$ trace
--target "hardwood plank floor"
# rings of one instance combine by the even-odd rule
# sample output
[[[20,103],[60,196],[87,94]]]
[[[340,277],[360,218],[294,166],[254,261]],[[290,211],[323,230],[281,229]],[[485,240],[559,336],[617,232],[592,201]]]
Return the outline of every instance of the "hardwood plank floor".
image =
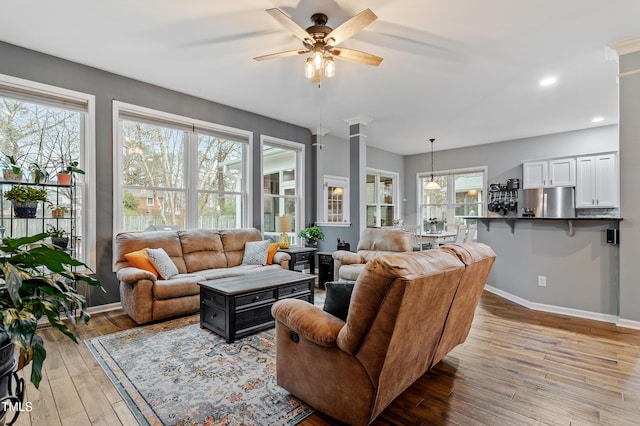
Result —
[[[466,342],[459,346],[395,400],[375,421],[375,425],[637,425],[640,421],[640,331],[621,328],[612,324],[529,310],[485,291],[479,305],[471,332]],[[45,330],[44,337],[48,355],[45,362],[44,377],[38,390],[28,383],[26,400],[33,402],[33,411],[22,413],[18,425],[135,425],[136,421],[118,393],[84,344],[76,345],[51,330]],[[78,327],[78,335],[83,339],[135,327],[135,323],[120,310],[94,315],[88,327]],[[319,413],[315,413],[300,424],[308,426],[337,425],[335,421]],[[29,368],[23,372],[28,378]]]

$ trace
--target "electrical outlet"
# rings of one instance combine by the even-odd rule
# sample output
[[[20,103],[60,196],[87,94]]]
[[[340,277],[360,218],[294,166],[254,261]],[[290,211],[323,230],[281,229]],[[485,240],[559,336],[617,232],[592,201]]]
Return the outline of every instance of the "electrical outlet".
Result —
[[[547,277],[545,276],[538,276],[537,278],[538,282],[538,286],[545,287],[547,286]]]

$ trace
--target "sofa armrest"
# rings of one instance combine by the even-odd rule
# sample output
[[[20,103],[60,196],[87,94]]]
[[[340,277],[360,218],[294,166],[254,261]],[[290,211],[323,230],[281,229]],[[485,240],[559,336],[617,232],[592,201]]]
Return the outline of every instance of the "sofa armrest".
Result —
[[[156,276],[152,273],[148,271],[134,267],[125,267],[118,270],[116,274],[118,280],[129,284],[134,283],[140,280],[148,280],[152,282],[156,282]]]
[[[339,250],[334,252],[333,252],[332,256],[334,260],[338,260],[342,265],[349,264],[359,264],[366,263],[365,259],[361,256],[355,253],[349,251]]]
[[[342,320],[305,301],[297,299],[287,299],[276,302],[273,306],[271,311],[276,321],[280,322],[306,339],[318,345],[328,347],[332,347],[336,346],[336,340],[339,332],[346,323]]]
[[[291,257],[289,253],[277,251],[274,255],[272,263],[274,264],[278,264],[282,265],[284,261],[285,262],[288,261],[292,258]]]

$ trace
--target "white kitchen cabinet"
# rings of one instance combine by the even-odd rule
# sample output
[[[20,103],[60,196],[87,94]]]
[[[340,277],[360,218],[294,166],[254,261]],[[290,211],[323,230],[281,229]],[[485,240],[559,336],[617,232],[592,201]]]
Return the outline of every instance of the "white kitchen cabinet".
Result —
[[[572,186],[576,185],[576,158],[561,158],[557,159],[527,162],[523,162],[523,189],[527,189],[545,187]]]
[[[615,153],[590,156],[578,157],[577,162],[576,201],[576,208],[614,208],[618,207],[618,172],[617,157]]]

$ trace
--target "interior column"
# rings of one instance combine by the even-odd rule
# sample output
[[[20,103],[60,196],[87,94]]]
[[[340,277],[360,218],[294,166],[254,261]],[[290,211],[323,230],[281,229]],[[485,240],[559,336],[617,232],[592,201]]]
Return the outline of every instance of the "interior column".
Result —
[[[366,143],[367,137],[365,131],[366,127],[373,119],[363,116],[358,116],[344,120],[349,126],[350,173],[349,188],[349,198],[351,215],[352,229],[357,230],[358,236],[366,227]]]

